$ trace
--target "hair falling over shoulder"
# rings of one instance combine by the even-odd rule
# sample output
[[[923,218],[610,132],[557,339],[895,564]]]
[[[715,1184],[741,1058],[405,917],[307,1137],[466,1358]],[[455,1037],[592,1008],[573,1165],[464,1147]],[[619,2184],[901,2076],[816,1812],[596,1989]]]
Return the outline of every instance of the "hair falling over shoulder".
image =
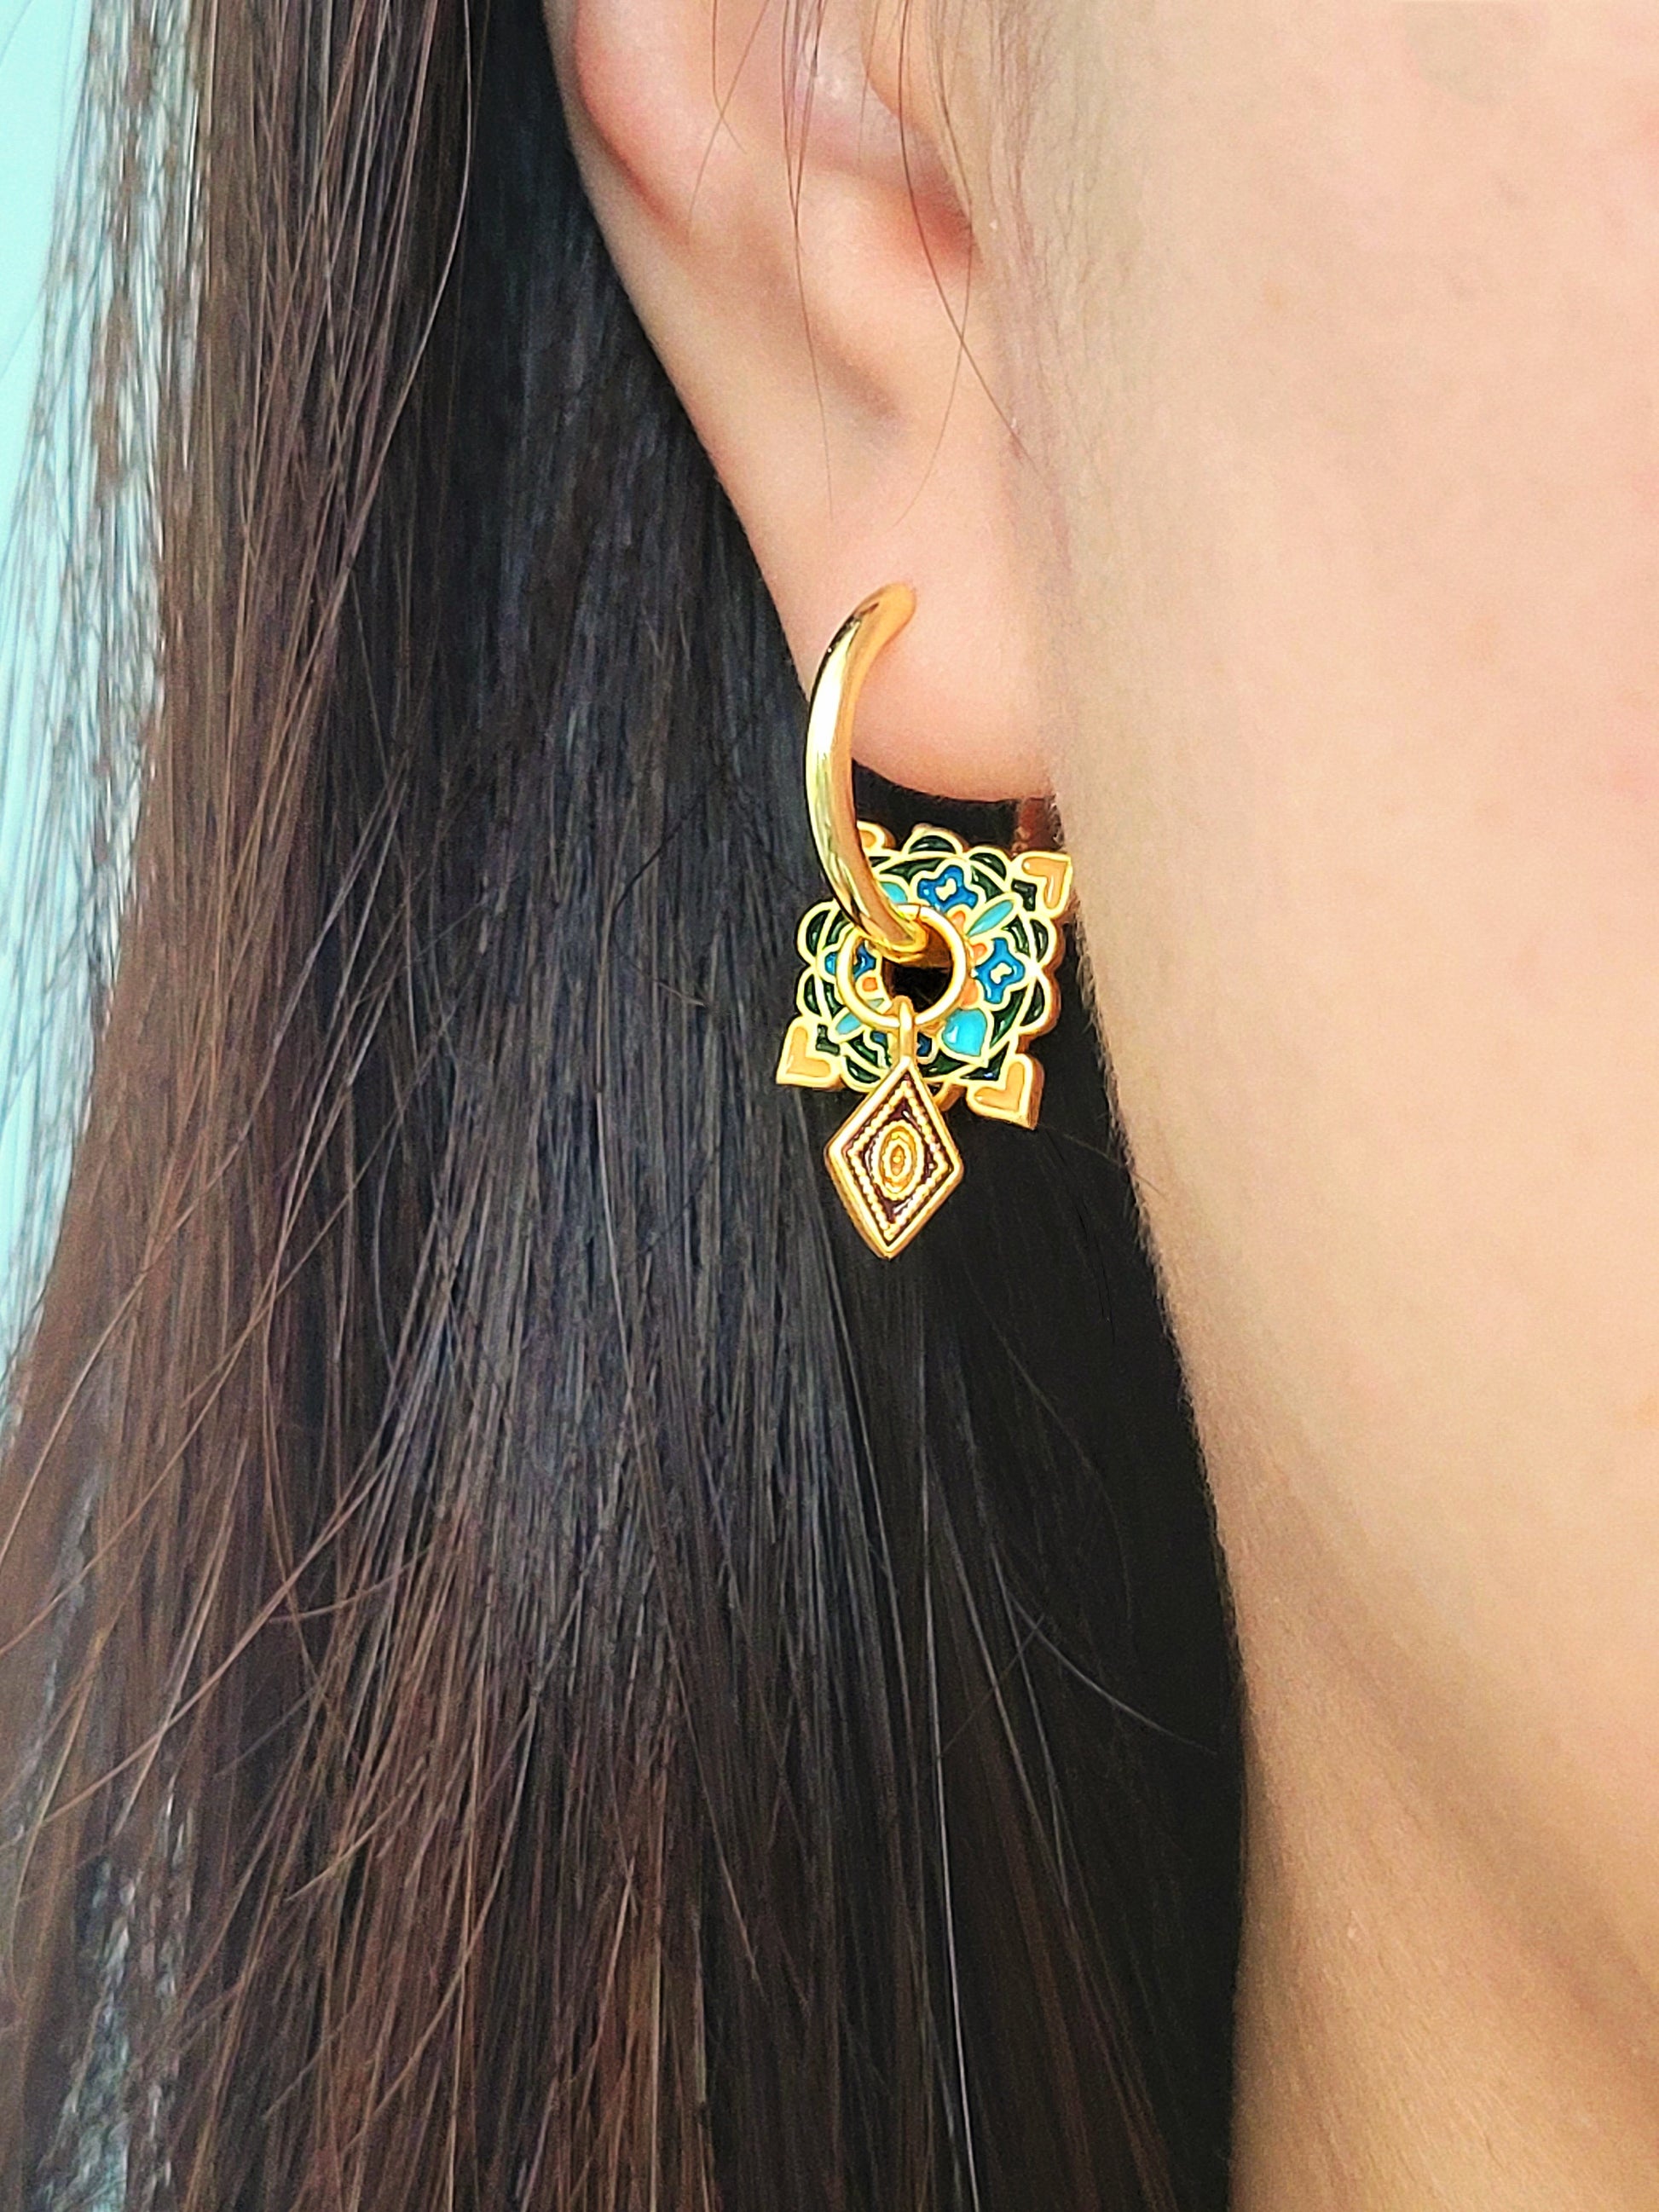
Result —
[[[1227,1642],[1200,1484],[1085,1024],[1051,1038],[1043,1131],[972,1130],[972,1186],[890,1276],[865,1255],[820,1179],[820,1105],[771,1085],[812,859],[799,788],[799,691],[743,538],[622,294],[580,192],[534,0],[98,0],[40,422],[72,532],[48,724],[64,839],[38,912],[81,902],[92,1046],[66,1205],[12,1368],[0,1524],[0,2204],[20,2212],[647,2212],[1218,2207],[1224,2201],[1237,1780]]]

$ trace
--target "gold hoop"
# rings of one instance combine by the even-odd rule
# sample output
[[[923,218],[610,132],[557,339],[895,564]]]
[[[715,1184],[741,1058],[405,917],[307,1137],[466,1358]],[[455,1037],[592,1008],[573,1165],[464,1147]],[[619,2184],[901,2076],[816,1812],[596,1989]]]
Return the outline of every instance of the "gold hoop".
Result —
[[[818,855],[833,893],[844,911],[882,956],[902,963],[914,963],[927,955],[933,937],[925,923],[895,906],[872,870],[860,838],[852,787],[852,735],[857,702],[866,677],[878,655],[909,621],[915,611],[915,593],[907,583],[884,586],[859,605],[837,632],[823,657],[812,687],[806,732],[805,770],[808,810]]]

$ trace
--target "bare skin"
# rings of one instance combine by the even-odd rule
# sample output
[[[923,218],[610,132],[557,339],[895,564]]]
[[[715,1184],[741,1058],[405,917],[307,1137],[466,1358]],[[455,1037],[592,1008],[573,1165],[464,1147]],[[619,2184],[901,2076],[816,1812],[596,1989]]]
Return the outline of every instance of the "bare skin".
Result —
[[[920,787],[1011,793],[1052,781],[1077,855],[1103,1034],[1197,1412],[1237,1605],[1249,1719],[1249,1912],[1240,2019],[1239,2212],[1635,2212],[1659,2194],[1659,15],[1604,0],[1065,0],[1001,21],[830,6],[797,206],[778,16],[693,0],[568,0],[552,27],[585,168],[624,275],[750,530],[805,668],[852,601],[892,574],[916,583],[923,612],[870,697],[869,754]]]
[[[1084,876],[1103,1027],[1199,1413],[1237,1603],[1253,1729],[1249,1950],[1242,2012],[1241,2206],[1659,2204],[1659,22],[1635,9],[1405,7],[1304,11],[1263,4],[1170,9],[1096,46],[1099,101],[1132,118],[1131,144],[1102,215],[1128,252],[1078,285],[1054,340],[1064,360],[1115,360],[1047,429],[1052,483],[1093,463],[1096,495],[1066,501],[1072,714],[1060,778]],[[1036,194],[1060,160],[1038,142],[1027,170]]]

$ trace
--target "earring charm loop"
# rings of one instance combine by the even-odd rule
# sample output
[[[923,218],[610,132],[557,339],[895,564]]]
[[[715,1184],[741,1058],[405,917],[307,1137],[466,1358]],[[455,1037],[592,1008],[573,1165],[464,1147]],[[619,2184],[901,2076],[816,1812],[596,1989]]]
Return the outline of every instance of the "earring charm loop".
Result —
[[[912,1004],[902,992],[883,990],[879,968],[861,951],[866,941],[856,927],[846,933],[836,958],[835,977],[841,994],[871,1030],[895,1036],[900,1032],[905,1011]],[[957,1010],[969,982],[971,957],[967,943],[948,913],[930,913],[927,924],[930,937],[942,951],[947,965],[943,987],[924,1012],[914,1013],[916,1030],[925,1034],[939,1030]]]
[[[921,921],[900,910],[884,892],[866,856],[860,832],[852,787],[852,735],[857,705],[866,677],[879,653],[911,619],[916,601],[908,583],[885,585],[859,605],[837,632],[823,659],[812,689],[806,734],[806,783],[809,815],[818,855],[833,892],[842,910],[883,956],[898,962],[915,962],[929,950],[932,936]]]

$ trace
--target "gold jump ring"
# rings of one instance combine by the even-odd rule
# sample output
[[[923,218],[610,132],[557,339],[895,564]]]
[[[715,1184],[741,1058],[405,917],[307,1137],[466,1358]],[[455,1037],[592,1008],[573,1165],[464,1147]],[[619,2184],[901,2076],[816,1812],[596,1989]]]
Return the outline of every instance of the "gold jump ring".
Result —
[[[889,1011],[879,1011],[854,987],[854,969],[860,943],[859,935],[849,933],[843,940],[836,964],[836,981],[845,1003],[856,1008],[860,1018],[869,1028],[890,1034],[901,1031],[907,1018],[913,1018],[915,1027],[930,1034],[939,1030],[958,1006],[967,988],[970,954],[961,931],[947,915],[930,916],[925,929],[930,945],[936,942],[945,949],[949,961],[949,977],[936,1000],[923,1010],[910,1010],[910,1003],[902,993],[891,993]]]
[[[814,680],[807,721],[805,771],[809,813],[817,851],[831,890],[842,908],[881,955],[898,963],[915,963],[927,954],[933,938],[925,923],[896,906],[876,877],[860,839],[852,786],[852,735],[857,702],[866,677],[878,655],[908,622],[915,610],[915,593],[908,584],[894,583],[879,588],[854,610],[831,641]]]

